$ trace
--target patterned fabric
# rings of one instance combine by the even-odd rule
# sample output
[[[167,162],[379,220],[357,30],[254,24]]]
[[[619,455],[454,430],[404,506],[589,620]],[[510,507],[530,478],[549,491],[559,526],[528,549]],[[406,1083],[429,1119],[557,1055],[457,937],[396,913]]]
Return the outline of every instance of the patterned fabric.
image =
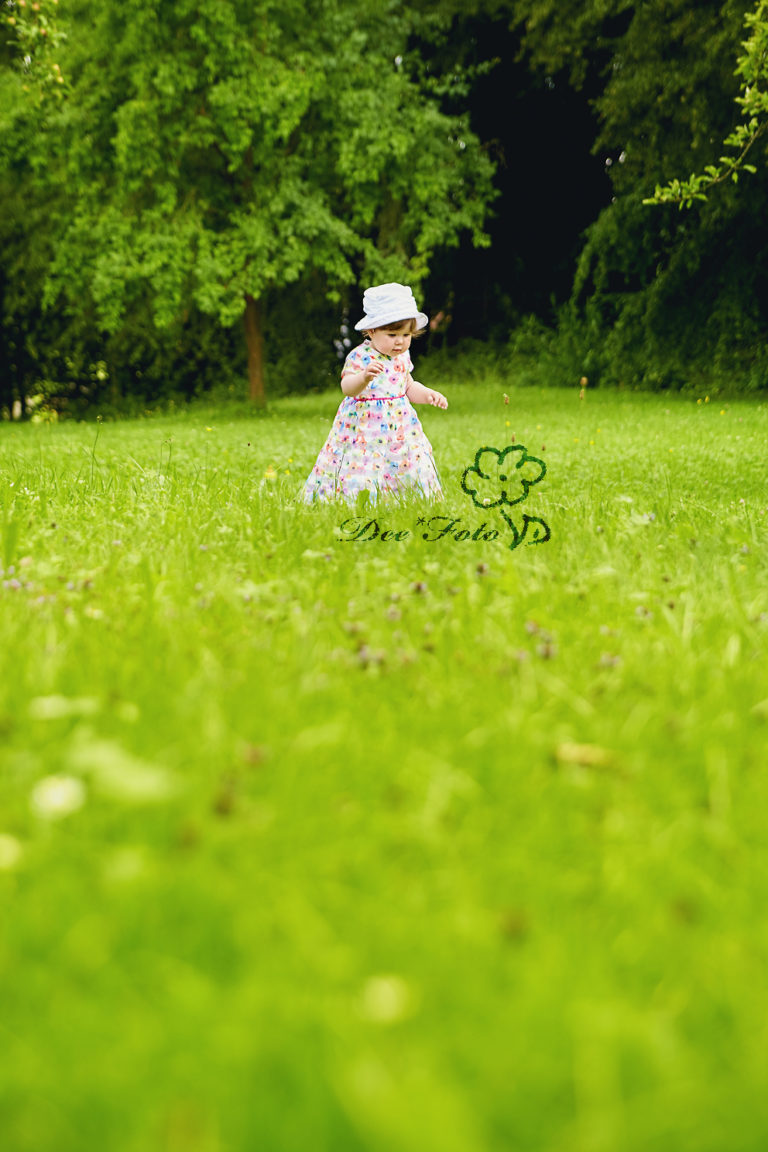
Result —
[[[303,495],[306,502],[343,498],[353,502],[360,491],[367,490],[374,502],[379,495],[415,491],[428,497],[442,497],[442,491],[431,448],[414,408],[405,394],[413,365],[408,351],[394,357],[384,356],[367,341],[349,352],[342,371],[342,376],[363,371],[373,359],[385,364],[385,371],[374,377],[359,396],[343,398],[328,437],[306,482]]]

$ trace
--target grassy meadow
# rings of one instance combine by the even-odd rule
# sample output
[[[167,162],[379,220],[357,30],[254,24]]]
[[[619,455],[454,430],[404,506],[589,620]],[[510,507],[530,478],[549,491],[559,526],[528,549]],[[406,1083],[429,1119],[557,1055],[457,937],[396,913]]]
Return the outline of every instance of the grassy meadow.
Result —
[[[0,1128],[3,1152],[765,1152],[768,1129],[768,775],[768,575],[766,561],[768,403],[756,400],[532,389],[501,382],[447,388],[449,411],[420,410],[445,485],[443,505],[402,502],[369,509],[302,506],[297,496],[328,431],[340,394],[278,399],[263,416],[222,404],[111,424],[0,425],[0,1052]],[[548,464],[523,507],[549,524],[552,539],[512,550],[497,511],[475,507],[459,485],[478,448],[513,441]],[[432,516],[456,522],[439,540]]]

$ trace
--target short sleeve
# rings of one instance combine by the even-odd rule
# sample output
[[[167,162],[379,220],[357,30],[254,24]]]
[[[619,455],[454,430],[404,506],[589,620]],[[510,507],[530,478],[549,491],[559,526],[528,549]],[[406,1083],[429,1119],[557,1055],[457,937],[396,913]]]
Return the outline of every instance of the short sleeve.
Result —
[[[369,348],[364,344],[358,346],[350,351],[345,360],[341,373],[342,379],[346,375],[363,371],[370,364],[371,357]]]

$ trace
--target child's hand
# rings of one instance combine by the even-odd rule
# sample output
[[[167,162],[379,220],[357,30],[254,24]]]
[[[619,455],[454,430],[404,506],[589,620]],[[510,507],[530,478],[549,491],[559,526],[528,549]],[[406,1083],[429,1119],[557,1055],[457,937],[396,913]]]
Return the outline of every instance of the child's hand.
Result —
[[[363,374],[367,384],[376,376],[386,370],[383,363],[379,361],[371,361],[364,370]]]
[[[447,398],[441,393],[433,389],[426,389],[427,394],[426,399],[429,404],[442,409],[446,409],[448,405]]]

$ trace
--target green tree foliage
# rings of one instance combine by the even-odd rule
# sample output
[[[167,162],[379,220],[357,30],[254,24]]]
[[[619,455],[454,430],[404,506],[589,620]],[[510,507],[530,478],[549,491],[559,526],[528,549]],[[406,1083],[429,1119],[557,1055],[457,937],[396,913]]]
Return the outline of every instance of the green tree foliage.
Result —
[[[118,332],[130,316],[150,316],[157,328],[168,330],[199,314],[225,327],[245,321],[253,398],[263,401],[262,346],[265,307],[289,285],[311,282],[327,294],[362,279],[405,278],[417,283],[426,275],[433,252],[468,232],[480,243],[493,168],[463,115],[443,112],[440,83],[409,55],[409,39],[426,17],[417,10],[350,0],[181,0],[171,5],[148,5],[138,0],[63,0],[57,67],[61,69],[63,98],[44,100],[32,132],[27,109],[16,124],[26,171],[26,189],[36,204],[55,203],[43,300],[50,309],[68,307],[108,332]]]
[[[61,94],[62,81],[57,54],[62,39],[56,24],[57,5],[50,0],[20,2],[0,8],[0,408],[10,409],[14,401],[25,401],[24,383],[31,375],[40,323],[43,274],[51,256],[48,239],[52,203],[34,203],[27,193],[32,170],[25,153],[25,140],[35,135],[42,105],[56,93]]]
[[[761,223],[768,209],[763,185],[724,187],[716,202],[699,205],[696,217],[649,211],[642,201],[672,171],[692,164],[703,170],[731,125],[733,100],[739,90],[733,67],[748,4],[743,0],[706,0],[694,7],[684,0],[649,0],[642,4],[618,0],[516,0],[514,7],[533,68],[589,90],[600,122],[594,148],[603,159],[613,184],[613,199],[587,230],[576,274],[571,304],[562,321],[571,345],[571,373],[609,382],[664,387],[701,379],[723,382],[738,378],[756,387],[768,384],[768,361],[761,351],[768,329],[765,237]]]
[[[671,159],[708,154],[714,127],[727,124],[731,111],[726,97],[735,94],[732,57],[748,0],[703,0],[694,7],[683,0],[559,0],[513,0],[513,11],[523,33],[525,53],[536,70],[567,79],[574,87],[587,87],[600,121],[594,149],[610,159],[624,153],[624,167],[612,174],[619,193],[657,172],[662,173]]]
[[[756,173],[756,166],[747,161],[747,156],[768,127],[768,0],[760,0],[755,9],[746,15],[745,20],[749,36],[743,44],[736,68],[736,75],[740,77],[740,89],[736,101],[741,110],[741,120],[725,139],[724,144],[728,151],[715,163],[707,164],[702,173],[692,175],[687,179],[673,179],[664,186],[657,185],[654,195],[644,200],[646,204],[676,203],[680,208],[692,206],[694,200],[705,201],[710,188],[727,180],[737,183],[741,172]]]

